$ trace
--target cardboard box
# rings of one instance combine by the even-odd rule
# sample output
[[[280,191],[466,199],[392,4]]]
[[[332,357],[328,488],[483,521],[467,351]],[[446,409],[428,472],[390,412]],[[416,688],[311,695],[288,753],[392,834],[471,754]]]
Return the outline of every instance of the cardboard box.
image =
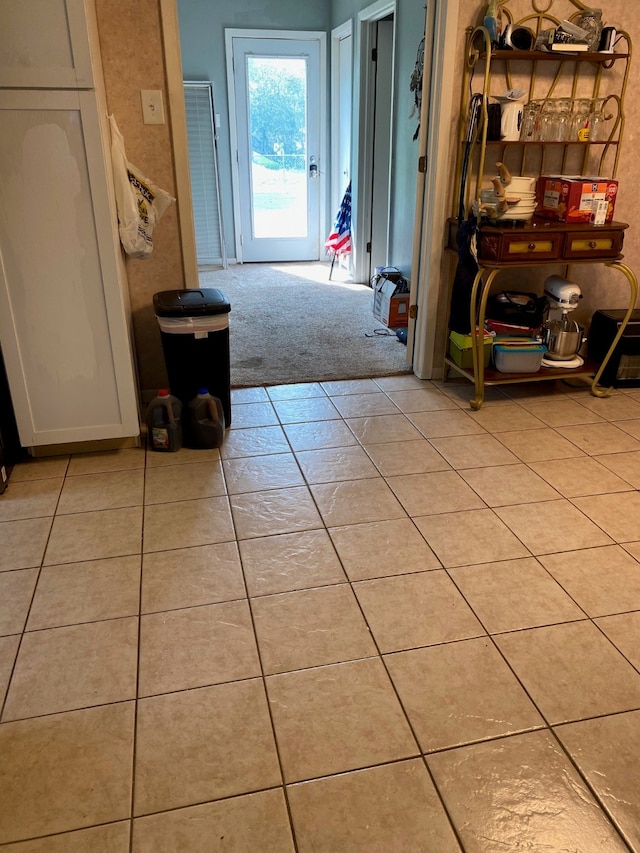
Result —
[[[455,332],[450,332],[449,353],[452,360],[459,366],[466,369],[473,369],[472,340],[471,335],[465,335]],[[494,336],[486,332],[484,333],[484,364],[485,368],[489,366]]]
[[[537,182],[536,195],[537,202],[536,215],[552,220],[570,223],[583,223],[600,225],[612,222],[618,188],[618,180],[595,176],[550,175],[540,177]]]
[[[403,286],[382,276],[374,283],[373,312],[374,316],[378,321],[391,328],[408,327],[409,305],[410,294],[406,292],[398,292]]]

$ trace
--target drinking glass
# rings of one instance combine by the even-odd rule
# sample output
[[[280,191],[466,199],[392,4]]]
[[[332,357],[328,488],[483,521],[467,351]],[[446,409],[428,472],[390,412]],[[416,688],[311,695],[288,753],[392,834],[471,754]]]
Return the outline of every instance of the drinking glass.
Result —
[[[558,100],[558,109],[556,123],[556,141],[563,142],[571,140],[572,103],[572,99],[568,98],[563,98]]]
[[[558,120],[557,103],[553,100],[548,100],[543,103],[540,119],[540,140],[547,142],[557,141],[557,128]]]
[[[595,98],[592,103],[592,110],[590,118],[590,140],[596,142],[602,142],[608,139],[609,133],[606,126],[606,121],[612,117],[607,116],[604,109],[604,98]]]
[[[585,142],[589,140],[589,124],[591,112],[591,101],[586,99],[579,99],[574,102],[574,108],[571,125],[571,140]]]
[[[539,132],[539,121],[541,106],[540,102],[536,101],[531,101],[524,105],[520,139],[527,142],[539,141],[540,137]]]

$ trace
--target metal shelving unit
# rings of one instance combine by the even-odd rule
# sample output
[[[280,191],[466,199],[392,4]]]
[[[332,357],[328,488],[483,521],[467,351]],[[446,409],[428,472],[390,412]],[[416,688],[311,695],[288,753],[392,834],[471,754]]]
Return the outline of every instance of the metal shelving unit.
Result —
[[[638,283],[635,274],[623,261],[622,246],[627,223],[613,222],[603,227],[534,221],[515,225],[478,223],[478,269],[471,291],[470,326],[472,334],[473,369],[462,368],[445,355],[445,371],[451,369],[475,382],[475,394],[470,406],[478,410],[484,401],[484,385],[537,381],[576,376],[590,376],[592,394],[605,397],[612,390],[598,385],[602,374],[630,318],[638,296]],[[538,51],[492,50],[489,32],[484,26],[467,29],[465,68],[461,94],[458,153],[455,175],[455,208],[450,221],[449,249],[456,250],[455,231],[461,210],[468,217],[474,199],[480,210],[480,191],[487,178],[487,155],[506,164],[512,174],[536,176],[543,174],[589,174],[616,177],[625,124],[624,99],[628,82],[632,48],[628,33],[619,32],[619,53],[564,53]],[[601,264],[625,277],[629,287],[629,302],[624,319],[601,365],[586,362],[579,368],[542,368],[537,374],[506,374],[484,368],[481,330],[484,325],[486,306],[492,284],[501,273],[519,267],[562,265],[567,278],[573,263]],[[602,99],[610,122],[606,138],[595,141],[566,140],[561,142],[488,140],[488,98],[514,88],[524,89],[528,100],[546,101],[559,97],[575,99]],[[578,0],[550,0],[545,11],[540,11],[538,0],[531,0],[531,13],[514,22],[506,0],[500,7],[506,23],[529,27],[537,34],[545,28],[558,26],[561,20],[553,15],[553,7],[572,5],[578,15],[583,6]],[[473,98],[482,95],[479,122],[470,138],[468,119]]]

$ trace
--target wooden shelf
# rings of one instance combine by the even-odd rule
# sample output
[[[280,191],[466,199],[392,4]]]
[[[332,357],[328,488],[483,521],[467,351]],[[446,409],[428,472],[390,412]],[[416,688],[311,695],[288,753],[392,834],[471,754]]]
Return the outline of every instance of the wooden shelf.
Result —
[[[585,142],[568,140],[564,141],[548,141],[538,140],[534,141],[512,140],[486,140],[486,146],[496,146],[515,145],[528,147],[544,145],[545,146],[577,146],[581,147],[596,146],[619,146],[619,140],[598,140]]]
[[[574,368],[554,368],[542,367],[537,373],[504,373],[487,367],[484,372],[484,385],[495,385],[509,383],[531,382],[547,380],[561,379],[580,376],[593,377],[598,370],[599,364],[585,359],[584,365]],[[446,364],[458,373],[474,382],[474,374],[472,369],[463,368],[456,364],[448,355],[445,359]]]
[[[554,52],[538,50],[531,51],[513,50],[493,50],[490,56],[491,60],[518,61],[540,61],[544,62],[555,61],[572,61],[598,63],[605,63],[629,58],[629,53],[608,53],[576,51],[567,50]],[[484,54],[480,58],[487,58]]]

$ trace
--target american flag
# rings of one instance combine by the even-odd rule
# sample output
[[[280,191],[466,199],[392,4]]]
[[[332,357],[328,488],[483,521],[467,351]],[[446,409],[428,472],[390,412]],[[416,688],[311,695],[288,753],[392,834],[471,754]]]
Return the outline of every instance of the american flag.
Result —
[[[344,195],[333,229],[325,243],[326,250],[334,255],[347,254],[351,252],[351,182],[350,182]]]

